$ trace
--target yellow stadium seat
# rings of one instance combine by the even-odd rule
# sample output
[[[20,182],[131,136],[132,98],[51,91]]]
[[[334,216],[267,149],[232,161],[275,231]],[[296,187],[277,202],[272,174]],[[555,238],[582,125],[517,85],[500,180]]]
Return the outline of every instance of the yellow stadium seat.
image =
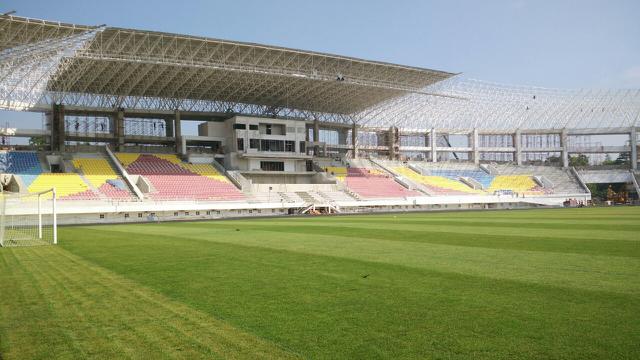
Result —
[[[91,159],[89,158],[85,159],[81,158],[79,159],[74,159],[72,162],[75,168],[81,171],[87,179],[94,187],[98,188],[109,180],[119,179],[119,177],[106,159]]]
[[[140,155],[139,153],[116,153],[115,155],[122,165],[126,167],[137,160]]]
[[[338,181],[343,182],[344,182],[347,175],[347,168],[345,167],[325,167],[324,170],[329,174],[334,176]]]
[[[422,175],[406,167],[394,167],[393,171],[417,183],[438,188],[468,193],[479,194],[484,193],[484,191],[473,189],[461,182],[444,177],[438,176],[428,176]]]
[[[59,197],[63,197],[75,194],[89,190],[88,186],[78,174],[72,173],[45,173],[39,175],[32,183],[29,187],[28,190],[33,193],[48,190],[52,188],[56,188],[56,195]]]
[[[183,163],[181,159],[176,155],[174,154],[153,154],[153,156],[170,162],[179,165],[183,165]]]
[[[177,164],[185,169],[192,172],[218,181],[226,182],[230,181],[224,175],[220,174],[214,166],[210,164],[196,164],[182,163]]]
[[[494,179],[488,189],[489,193],[498,190],[510,190],[518,192],[522,192],[529,191],[535,188],[537,185],[530,175],[497,175]]]

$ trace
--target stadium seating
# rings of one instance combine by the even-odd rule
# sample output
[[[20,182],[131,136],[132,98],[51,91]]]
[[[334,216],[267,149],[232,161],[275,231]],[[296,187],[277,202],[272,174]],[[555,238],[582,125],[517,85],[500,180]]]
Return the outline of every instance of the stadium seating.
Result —
[[[520,193],[524,192],[539,191],[541,190],[537,183],[533,180],[531,176],[525,175],[497,175],[491,183],[487,190],[490,192],[501,190],[509,190]]]
[[[95,200],[99,199],[99,196],[91,190],[80,176],[74,173],[43,173],[36,177],[29,187],[28,190],[33,193],[48,190],[55,187],[57,197],[61,200]]]
[[[130,174],[144,176],[151,184],[155,190],[147,195],[152,199],[157,200],[240,200],[245,196],[210,164],[187,164],[181,161],[176,155],[166,154],[139,154],[117,153],[116,156]]]
[[[428,191],[434,195],[442,195],[440,196],[451,195],[482,194],[483,191],[473,189],[461,182],[444,176],[427,176],[419,174],[411,169],[406,167],[394,167],[392,170],[398,174],[408,178],[410,180],[426,187]]]
[[[36,179],[38,175],[42,173],[42,168],[37,153],[33,152],[23,152],[9,151],[9,152],[0,152],[0,173],[18,174],[27,187]]]
[[[121,177],[116,172],[111,165],[106,159],[98,158],[75,158],[72,162],[74,166],[78,171],[82,172],[89,183],[108,198],[118,200],[130,200],[134,198],[133,194],[131,193]]]
[[[370,198],[392,198],[397,197],[420,196],[420,194],[413,191],[408,190],[390,178],[382,174],[378,171],[371,171],[366,168],[352,168],[347,168],[347,174],[345,178],[345,182],[347,186],[361,197]]]
[[[487,189],[493,181],[494,177],[481,170],[465,170],[445,169],[440,170],[429,170],[430,175],[439,176],[454,180],[457,180],[461,177],[466,177],[471,178],[475,180],[482,185],[484,189]]]
[[[347,175],[347,168],[345,167],[341,167],[329,166],[324,168],[325,171],[329,174],[334,176],[340,181],[344,181],[344,180]]]

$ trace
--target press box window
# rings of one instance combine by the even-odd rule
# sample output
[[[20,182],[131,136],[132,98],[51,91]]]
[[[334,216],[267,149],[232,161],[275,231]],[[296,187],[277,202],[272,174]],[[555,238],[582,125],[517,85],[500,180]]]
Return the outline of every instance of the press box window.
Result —
[[[234,129],[238,130],[242,130],[246,129],[246,124],[235,123],[233,126]]]
[[[249,125],[249,130],[259,130],[259,126],[257,125]]]

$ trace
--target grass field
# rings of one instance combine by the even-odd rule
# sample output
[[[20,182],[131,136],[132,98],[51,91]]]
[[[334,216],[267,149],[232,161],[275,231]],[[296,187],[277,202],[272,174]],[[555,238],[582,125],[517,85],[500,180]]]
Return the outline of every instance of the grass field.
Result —
[[[0,359],[111,358],[290,358],[334,359],[417,358],[452,359],[640,359],[640,208],[604,208],[292,218],[104,226],[63,227],[59,229],[60,246],[0,249]]]

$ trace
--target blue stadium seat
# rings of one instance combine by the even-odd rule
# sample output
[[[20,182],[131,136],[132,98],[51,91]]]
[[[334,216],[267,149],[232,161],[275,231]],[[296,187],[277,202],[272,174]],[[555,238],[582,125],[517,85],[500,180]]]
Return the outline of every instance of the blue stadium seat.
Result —
[[[33,152],[17,152],[12,151],[8,152],[0,153],[0,173],[7,173],[20,175],[25,185],[29,186],[35,179],[38,175],[42,173],[42,168],[37,153]]]

